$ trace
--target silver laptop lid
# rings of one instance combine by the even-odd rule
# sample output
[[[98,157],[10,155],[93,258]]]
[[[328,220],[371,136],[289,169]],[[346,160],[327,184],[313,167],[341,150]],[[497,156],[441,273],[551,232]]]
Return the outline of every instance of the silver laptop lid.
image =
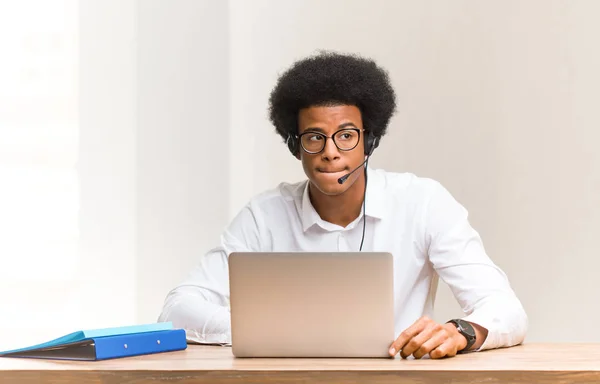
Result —
[[[229,274],[233,355],[240,357],[389,357],[388,350],[394,339],[393,261],[391,253],[370,252],[298,253],[231,253],[229,257]]]

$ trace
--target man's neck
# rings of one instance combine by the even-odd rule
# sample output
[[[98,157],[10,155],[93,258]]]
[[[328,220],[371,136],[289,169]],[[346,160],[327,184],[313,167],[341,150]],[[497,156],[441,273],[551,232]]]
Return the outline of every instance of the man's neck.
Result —
[[[363,171],[350,188],[340,195],[332,196],[326,195],[321,192],[311,183],[309,185],[309,195],[311,203],[322,220],[344,227],[354,221],[360,214],[365,194],[365,176]]]

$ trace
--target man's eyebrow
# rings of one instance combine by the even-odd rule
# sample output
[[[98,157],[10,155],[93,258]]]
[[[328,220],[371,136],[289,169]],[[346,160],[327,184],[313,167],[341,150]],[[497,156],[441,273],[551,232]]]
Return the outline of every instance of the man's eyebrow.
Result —
[[[339,129],[345,128],[351,126],[351,127],[355,127],[356,129],[356,125],[355,124],[351,122],[346,122],[348,123],[344,123],[338,126]]]
[[[314,131],[322,133],[326,133],[324,132],[326,131],[321,128],[317,127],[309,127],[305,129],[305,132],[309,131],[313,131],[314,133]]]

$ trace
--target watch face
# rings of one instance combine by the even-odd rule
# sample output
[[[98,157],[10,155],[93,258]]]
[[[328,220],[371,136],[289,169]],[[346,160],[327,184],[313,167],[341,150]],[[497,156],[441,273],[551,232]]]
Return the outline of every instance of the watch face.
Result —
[[[460,330],[473,337],[475,337],[476,334],[474,328],[467,322],[463,320],[457,320],[457,322],[459,326],[459,330]]]
[[[463,353],[469,349],[476,341],[476,335],[474,327],[469,323],[461,319],[455,319],[450,321],[456,326],[458,331],[467,339],[467,346],[462,350],[457,353]]]

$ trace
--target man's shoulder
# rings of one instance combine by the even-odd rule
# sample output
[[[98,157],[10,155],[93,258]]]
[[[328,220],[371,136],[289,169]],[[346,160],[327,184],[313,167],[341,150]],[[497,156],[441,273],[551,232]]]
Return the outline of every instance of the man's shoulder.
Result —
[[[230,224],[230,230],[235,232],[235,228],[246,228],[253,225],[264,226],[268,220],[275,220],[280,217],[296,210],[296,206],[302,201],[302,194],[306,185],[306,181],[294,183],[282,182],[274,187],[254,195],[247,202],[240,210]]]
[[[414,173],[408,172],[395,172],[382,169],[374,169],[370,171],[373,175],[372,179],[388,193],[399,196],[408,194],[423,198],[431,195],[443,187],[439,181],[428,177],[419,176]]]
[[[288,203],[301,200],[306,186],[307,180],[292,183],[288,182],[281,182],[276,186],[259,193],[255,195],[250,199],[249,204],[251,207],[258,208],[266,208],[270,206]]]
[[[381,170],[377,170],[373,178],[381,187],[378,193],[382,193],[380,201],[385,201],[385,205],[387,210],[399,209],[399,212],[436,212],[442,214],[448,209],[457,206],[456,202],[448,190],[439,181],[429,177],[417,176],[416,174],[409,172],[400,173]]]

